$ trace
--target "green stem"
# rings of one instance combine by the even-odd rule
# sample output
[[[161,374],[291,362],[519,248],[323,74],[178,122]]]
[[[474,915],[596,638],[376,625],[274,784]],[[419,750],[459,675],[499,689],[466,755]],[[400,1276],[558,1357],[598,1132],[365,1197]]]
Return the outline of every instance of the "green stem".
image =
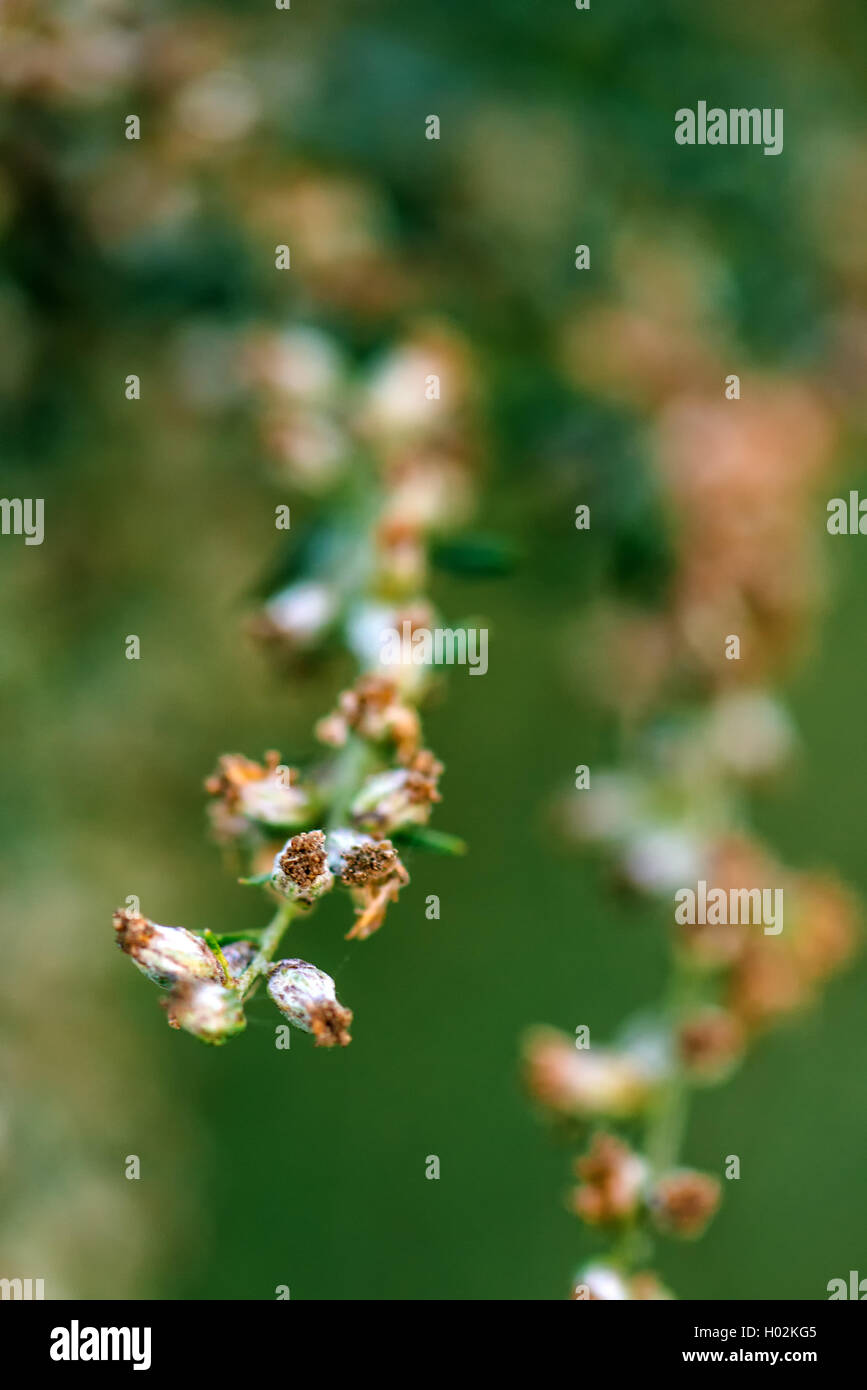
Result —
[[[607,1258],[607,1262],[613,1265],[627,1275],[633,1272],[638,1265],[648,1257],[651,1247],[651,1243],[647,1234],[636,1221],[631,1221],[621,1232],[619,1237],[613,1246]]]
[[[661,1092],[658,1102],[650,1113],[646,1133],[646,1152],[655,1176],[677,1163],[682,1145],[688,1116],[689,1086],[683,1069],[676,1055],[672,1058],[672,1071]],[[691,1002],[695,985],[695,980],[688,963],[681,953],[675,952],[668,998],[665,1012],[672,1039],[676,1039],[677,1029],[684,1007]]]
[[[236,989],[243,1001],[248,998],[276,953],[282,938],[292,919],[299,910],[298,904],[287,900],[280,905],[275,914],[262,933],[258,952],[246,970],[238,979]]]
[[[655,1176],[674,1166],[680,1153],[687,1121],[687,1090],[681,1072],[677,1070],[663,1088],[659,1102],[651,1114],[647,1129],[646,1154]]]
[[[644,1152],[654,1179],[677,1164],[680,1153],[688,1117],[689,1088],[684,1071],[675,1058],[672,1071],[660,1092],[659,1098],[649,1114],[645,1130]],[[640,1262],[650,1257],[653,1245],[651,1233],[638,1221],[625,1226],[606,1258],[626,1274],[633,1271]],[[684,958],[677,952],[674,957],[670,984],[665,1009],[667,1023],[674,1035],[684,1006],[691,1001],[695,980]]]
[[[346,824],[350,806],[361,786],[367,771],[371,764],[371,749],[364,740],[351,734],[336,761],[336,776],[327,825],[327,830],[331,831]]]

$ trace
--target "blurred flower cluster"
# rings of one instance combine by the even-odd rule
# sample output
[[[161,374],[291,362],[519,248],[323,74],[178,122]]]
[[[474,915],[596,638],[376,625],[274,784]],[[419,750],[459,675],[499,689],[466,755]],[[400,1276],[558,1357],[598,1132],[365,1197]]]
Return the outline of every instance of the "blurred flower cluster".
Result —
[[[613,884],[670,932],[671,995],[659,1008],[628,1024],[611,1047],[584,1047],[565,1034],[543,1028],[527,1035],[524,1063],[528,1091],[567,1133],[589,1145],[575,1167],[580,1181],[568,1204],[583,1222],[611,1236],[610,1255],[577,1276],[575,1297],[627,1299],[671,1297],[651,1275],[630,1273],[649,1255],[653,1235],[696,1237],[703,1232],[721,1200],[718,1178],[681,1168],[679,1153],[689,1094],[727,1080],[762,1030],[808,1007],[857,949],[859,908],[834,875],[785,867],[750,829],[749,799],[787,768],[798,744],[793,722],[773,687],[794,661],[816,600],[817,503],[840,428],[839,405],[819,375],[813,381],[750,371],[726,394],[726,374],[741,355],[707,288],[723,273],[693,248],[679,257],[625,238],[615,255],[619,294],[566,324],[561,341],[563,369],[577,387],[625,402],[644,423],[649,475],[670,557],[659,595],[640,604],[608,596],[581,624],[592,662],[583,679],[614,717],[623,750],[618,766],[595,769],[555,806],[560,837],[602,855]],[[774,885],[785,904],[785,928],[771,933],[741,921],[679,923],[674,894],[703,882],[731,896]]]
[[[789,667],[820,595],[816,559],[823,528],[817,526],[846,415],[824,371],[775,373],[744,363],[744,351],[712,288],[725,272],[695,245],[681,246],[679,259],[653,241],[638,251],[629,239],[615,254],[620,286],[616,303],[600,303],[564,325],[560,347],[562,372],[575,387],[627,407],[640,434],[651,489],[659,509],[644,523],[665,532],[669,555],[663,603],[602,603],[587,617],[584,631],[599,659],[593,683],[600,698],[625,719],[641,720],[693,693],[705,698],[733,687],[749,690],[775,680]],[[728,660],[724,643],[730,634],[739,638],[740,658]]]
[[[589,1135],[590,1147],[575,1169],[582,1181],[569,1206],[586,1224],[606,1229],[615,1239],[610,1281],[579,1275],[575,1297],[610,1298],[667,1297],[668,1293],[636,1293],[622,1273],[649,1252],[651,1234],[692,1237],[702,1233],[720,1201],[717,1178],[679,1169],[676,1149],[690,1092],[727,1081],[761,1032],[814,1003],[824,984],[850,960],[859,940],[859,910],[851,894],[831,875],[785,868],[746,828],[745,789],[773,773],[789,752],[794,738],[785,712],[766,692],[723,692],[706,705],[651,728],[636,742],[633,758],[617,771],[595,773],[590,787],[559,803],[561,827],[575,840],[605,856],[619,886],[669,924],[672,964],[671,998],[657,1010],[628,1023],[611,1046],[587,1046],[557,1030],[537,1029],[525,1038],[524,1071],[528,1092],[567,1135]],[[763,885],[775,884],[785,904],[785,926],[771,934],[749,921],[679,923],[674,908],[676,892],[702,881],[727,895],[753,892]]]
[[[525,1039],[525,1080],[531,1096],[569,1133],[590,1134],[590,1148],[575,1170],[583,1180],[569,1206],[586,1224],[606,1229],[614,1239],[612,1263],[593,1266],[577,1278],[575,1297],[628,1299],[672,1296],[643,1282],[638,1293],[627,1272],[650,1251],[650,1234],[690,1237],[701,1235],[720,1202],[720,1183],[713,1176],[680,1169],[676,1150],[690,1091],[727,1081],[758,1034],[814,1002],[824,984],[851,959],[859,938],[859,910],[851,894],[831,875],[786,868],[748,829],[748,794],[784,768],[795,747],[794,729],[784,707],[764,687],[723,688],[708,698],[651,720],[628,744],[629,754],[617,770],[593,772],[590,786],[558,802],[557,826],[568,839],[604,856],[617,885],[669,924],[672,965],[671,999],[657,1010],[627,1024],[620,1039],[608,1047],[586,1047],[557,1030],[538,1029]],[[770,934],[749,920],[678,922],[674,895],[703,881],[728,896],[774,884],[785,904],[785,927]]]
[[[323,519],[306,538],[303,570],[269,597],[253,629],[290,655],[311,656],[336,637],[351,651],[363,671],[381,668],[384,631],[438,627],[439,617],[428,596],[431,543],[467,522],[473,507],[477,461],[470,408],[474,377],[467,347],[456,331],[424,322],[359,371],[352,372],[332,337],[308,327],[252,333],[246,346],[246,375],[259,403],[263,445],[279,480],[290,484],[294,495],[312,495]],[[401,691],[415,700],[430,683],[432,673],[408,660],[388,663]],[[369,687],[353,717],[370,729],[373,717],[391,723],[401,715]],[[407,728],[407,744],[414,742],[414,730]]]

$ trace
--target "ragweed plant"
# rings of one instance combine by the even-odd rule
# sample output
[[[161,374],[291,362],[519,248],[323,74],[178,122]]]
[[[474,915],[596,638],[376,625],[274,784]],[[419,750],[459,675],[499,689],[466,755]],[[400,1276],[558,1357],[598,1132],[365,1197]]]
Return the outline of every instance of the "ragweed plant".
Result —
[[[814,1002],[822,986],[851,956],[857,940],[857,905],[833,876],[785,868],[749,828],[752,792],[785,765],[795,743],[793,724],[770,684],[790,659],[813,596],[809,518],[816,513],[815,485],[829,459],[832,432],[825,407],[805,388],[754,383],[753,404],[738,413],[699,397],[667,404],[656,427],[665,502],[675,523],[671,573],[664,600],[655,611],[611,607],[589,623],[594,650],[602,649],[603,693],[618,718],[621,765],[611,770],[580,769],[575,792],[558,809],[573,839],[602,853],[617,884],[669,935],[669,981],[665,999],[626,1024],[610,1046],[597,1046],[580,1025],[574,1038],[549,1028],[533,1030],[525,1042],[525,1078],[531,1095],[580,1149],[568,1208],[607,1242],[601,1254],[579,1269],[572,1283],[573,1299],[652,1300],[674,1297],[647,1264],[659,1237],[692,1240],[702,1236],[722,1201],[723,1179],[740,1177],[738,1153],[726,1155],[717,1174],[695,1171],[682,1158],[693,1092],[725,1082],[766,1029]]]
[[[313,1035],[316,1046],[346,1046],[353,1013],[338,1000],[333,979],[305,960],[276,958],[292,920],[309,912],[324,895],[342,892],[352,913],[347,939],[364,940],[382,926],[389,908],[410,881],[402,856],[410,846],[448,854],[463,852],[457,837],[428,829],[444,766],[423,742],[419,707],[438,677],[429,659],[432,647],[450,661],[467,640],[463,629],[445,628],[426,591],[432,545],[469,512],[473,480],[466,415],[468,368],[460,343],[440,331],[422,330],[381,360],[365,378],[355,381],[339,363],[337,349],[324,336],[307,329],[254,335],[249,346],[247,375],[263,402],[264,439],[282,474],[319,500],[321,512],[296,550],[289,579],[272,592],[250,627],[285,656],[292,679],[299,679],[302,666],[335,646],[352,652],[358,675],[315,728],[323,756],[307,767],[287,766],[273,749],[259,762],[237,752],[224,755],[206,782],[212,831],[241,882],[262,892],[272,905],[271,920],[244,934],[159,925],[135,911],[119,910],[113,918],[118,945],[164,991],[168,1022],[210,1044],[221,1044],[245,1027],[245,1006],[262,983],[287,1022]],[[444,393],[425,391],[433,378]],[[432,645],[433,631],[449,640]]]

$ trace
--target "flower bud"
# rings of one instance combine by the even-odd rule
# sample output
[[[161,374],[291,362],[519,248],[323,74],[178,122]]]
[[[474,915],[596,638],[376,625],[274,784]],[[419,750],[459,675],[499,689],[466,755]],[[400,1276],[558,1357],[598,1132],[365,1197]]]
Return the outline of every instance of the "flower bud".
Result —
[[[788,942],[781,950],[777,938],[763,937],[749,943],[736,962],[730,974],[727,989],[727,1006],[749,1031],[773,1024],[782,1017],[803,1007],[809,999],[810,987],[798,970]]]
[[[326,837],[322,830],[314,830],[293,836],[275,856],[271,881],[272,886],[280,893],[291,900],[309,904],[331,888],[333,883],[333,876],[328,866],[325,849]]]
[[[574,1283],[570,1299],[577,1301],[630,1301],[630,1293],[626,1283],[620,1273],[611,1267],[600,1264],[589,1264],[580,1271]]]
[[[237,980],[245,971],[257,953],[257,948],[254,942],[246,940],[242,940],[222,946],[222,953],[233,980]]]
[[[300,782],[297,771],[280,763],[279,754],[273,750],[266,753],[263,765],[236,754],[228,754],[220,758],[217,770],[204,783],[209,795],[220,799],[211,807],[211,816],[216,829],[241,834],[251,822],[268,827],[292,827],[308,823],[315,813],[315,804],[311,789]]]
[[[777,770],[788,759],[795,742],[795,732],[790,719],[782,704],[763,691],[729,691],[722,694],[711,708],[703,732],[703,741],[709,757],[717,762],[725,771],[745,779],[762,777]]]
[[[382,836],[412,824],[426,824],[429,819],[433,803],[440,800],[437,781],[444,768],[428,750],[422,750],[414,756],[408,767],[393,769],[373,776],[366,781],[351,806],[352,817],[360,828]]]
[[[531,1031],[525,1042],[524,1053],[525,1084],[533,1097],[555,1114],[579,1118],[598,1116],[626,1117],[638,1114],[647,1107],[658,1090],[661,1078],[659,1071],[638,1054],[602,1048],[578,1050],[568,1036],[554,1029],[540,1028]]]
[[[290,585],[271,597],[264,607],[260,622],[256,625],[257,635],[281,639],[292,648],[303,651],[313,648],[322,641],[337,616],[339,605],[337,593],[327,585],[317,581],[304,579]]]
[[[148,978],[165,989],[184,981],[211,980],[223,983],[224,975],[217,958],[202,938],[180,927],[162,926],[128,910],[118,910],[113,919],[119,946]]]
[[[410,759],[417,750],[421,732],[417,711],[410,705],[403,704],[395,678],[374,673],[368,673],[359,677],[355,684],[340,696],[337,713],[345,721],[347,730],[352,729],[375,744],[391,738],[402,760]]]
[[[714,1177],[692,1170],[677,1170],[664,1175],[656,1183],[650,1196],[650,1204],[656,1225],[665,1233],[694,1239],[701,1235],[715,1213],[720,1201],[720,1184]]]
[[[810,874],[798,874],[795,880],[795,928],[792,936],[791,947],[796,967],[802,978],[812,983],[823,981],[840,969],[855,951],[859,936],[858,908],[851,895],[833,880]]]
[[[243,788],[240,798],[240,808],[245,817],[266,826],[287,827],[308,823],[315,809],[309,791],[290,779],[294,776],[292,769],[275,770],[274,774],[267,778],[249,784]]]
[[[648,1270],[637,1272],[627,1280],[615,1267],[594,1263],[585,1266],[576,1278],[571,1295],[572,1300],[599,1301],[670,1301],[675,1296],[664,1286],[655,1272]]]
[[[162,1001],[167,1010],[169,1024],[172,1028],[183,1029],[207,1043],[221,1046],[231,1036],[244,1029],[246,1023],[241,1002],[237,994],[213,981],[185,981],[175,986],[168,998]]]
[[[644,826],[628,839],[624,848],[621,869],[630,887],[648,894],[674,892],[680,885],[696,881],[700,876],[706,847],[700,835],[687,826],[662,822]]]
[[[335,984],[332,978],[312,965],[298,959],[280,961],[270,968],[267,989],[280,1011],[295,1026],[314,1035],[317,1046],[345,1046],[352,1040],[348,1031],[353,1016],[351,1011],[342,1007],[336,998]]]
[[[567,834],[581,843],[618,845],[637,832],[646,814],[643,802],[645,792],[641,782],[633,776],[601,770],[593,778],[592,788],[579,798],[569,795],[558,809],[568,817]]]
[[[724,1080],[738,1064],[744,1047],[744,1028],[738,1018],[724,1009],[708,1006],[688,1015],[680,1024],[677,1034],[677,1044],[680,1060],[690,1080],[697,1084],[710,1084]]]
[[[576,1162],[576,1170],[583,1182],[572,1198],[572,1209],[589,1225],[610,1225],[631,1219],[641,1205],[648,1172],[647,1164],[624,1143],[611,1134],[599,1133],[594,1136],[589,1152]]]
[[[419,750],[420,724],[417,710],[401,700],[397,682],[394,678],[374,673],[367,673],[358,678],[354,686],[340,694],[337,709],[317,725],[317,736],[324,742],[337,746],[345,744],[351,730],[374,744],[389,740],[394,743],[401,761],[406,762]]]

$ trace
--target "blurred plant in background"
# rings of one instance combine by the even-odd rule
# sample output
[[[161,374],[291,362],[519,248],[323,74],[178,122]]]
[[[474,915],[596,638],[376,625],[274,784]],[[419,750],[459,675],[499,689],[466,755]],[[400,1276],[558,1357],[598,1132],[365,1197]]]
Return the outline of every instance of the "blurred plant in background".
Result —
[[[550,1229],[532,1264],[532,1238],[545,1224],[525,1198],[532,1145],[506,1060],[518,1018],[537,1016],[597,950],[587,925],[563,944],[561,880],[545,834],[527,887],[527,818],[574,734],[574,709],[558,706],[549,654],[566,644],[583,691],[596,684],[616,708],[623,756],[609,780],[594,772],[593,811],[578,823],[650,905],[680,868],[766,855],[746,826],[743,791],[781,764],[794,735],[771,685],[798,639],[815,595],[808,512],[830,461],[852,464],[862,437],[867,328],[861,200],[866,145],[859,127],[860,19],[846,4],[774,1],[760,10],[623,0],[588,12],[504,2],[493,16],[454,0],[428,11],[382,0],[351,8],[336,0],[283,12],[242,2],[4,0],[0,19],[0,437],[8,493],[46,496],[47,543],[23,555],[3,544],[3,761],[14,790],[4,815],[6,966],[0,985],[10,1033],[0,1143],[12,1213],[4,1220],[4,1260],[46,1277],[50,1295],[270,1296],[275,1251],[305,1243],[305,1278],[328,1295],[511,1296],[554,1288]],[[377,707],[371,632],[389,616],[425,623],[461,606],[466,578],[508,571],[511,556],[489,533],[513,532],[529,556],[519,581],[498,601],[502,654],[485,709],[436,728],[433,744],[449,767],[450,824],[482,844],[422,971],[389,939],[369,995],[400,1031],[422,1014],[430,1025],[411,1050],[370,1029],[372,1080],[357,1111],[332,1079],[364,1061],[356,1044],[342,1068],[318,1068],[305,1108],[303,1048],[288,1081],[262,1067],[234,1078],[238,1107],[258,1105],[254,1154],[224,1107],[234,1058],[192,1048],[168,1054],[106,956],[100,922],[130,886],[147,901],[181,899],[176,918],[224,925],[222,974],[249,970],[251,933],[196,841],[195,781],[219,747],[264,748],[280,711],[307,729],[344,689],[313,750],[282,739],[285,761],[228,755],[211,776],[211,822],[232,871],[256,878],[295,834],[376,828],[328,824],[334,763],[362,747],[393,780],[406,773],[419,688]],[[771,982],[749,946],[734,961],[686,967],[701,983],[682,1018],[691,1067],[721,1075],[767,1016],[804,997],[845,947],[847,900],[822,881],[791,875],[804,910],[790,916]],[[749,150],[676,148],[672,110],[693,95],[787,109],[785,157],[748,162]],[[583,1082],[621,1120],[669,1091],[672,1019],[596,1057]],[[645,1176],[631,1117],[623,1139],[595,1144],[584,1160],[582,1213],[631,1212]],[[428,1225],[389,1136],[396,1103],[414,1145],[433,1125],[462,1155]],[[258,1215],[247,1169],[263,1143],[279,1144],[288,1177],[311,1196],[304,1213]],[[292,961],[272,989],[298,1015],[329,988]],[[542,983],[522,977],[528,916],[541,896],[540,947],[556,965]],[[481,1207],[474,1157],[508,1221],[467,1242],[468,1213]],[[625,975],[645,968],[640,948],[596,979],[599,999],[621,1009]],[[708,1188],[663,1188],[654,1221],[708,1207]],[[117,1156],[152,1135],[149,1182],[119,1184]],[[358,1238],[347,1243],[337,1159],[351,1132],[353,1184],[347,1204]],[[743,688],[730,689],[717,635],[741,632]],[[481,536],[452,535],[478,510],[481,456],[497,459],[480,509]],[[284,681],[271,701],[245,621]],[[159,659],[126,664],[117,651],[131,629]],[[274,557],[274,510],[290,501],[286,553]],[[346,887],[367,909],[392,878]],[[435,405],[409,386],[433,372],[444,386]],[[593,526],[575,547],[574,504],[591,505]],[[279,1127],[284,1110],[302,1116],[303,1147]],[[723,377],[740,372],[744,399],[724,401]],[[575,271],[575,242],[592,247],[592,272]],[[424,140],[427,113],[439,113],[442,139]],[[140,400],[123,397],[128,373],[141,376]],[[522,1219],[527,1263],[510,1260]],[[292,270],[275,271],[275,247],[286,243]],[[789,990],[768,996],[785,958]],[[585,709],[587,737],[607,741]],[[575,823],[580,794],[558,819]],[[707,1255],[708,1284],[725,1272]]]
[[[652,1299],[672,1297],[653,1272],[638,1268],[653,1249],[652,1234],[700,1237],[720,1202],[722,1186],[716,1177],[679,1167],[690,1091],[726,1081],[762,1030],[808,1005],[855,950],[857,911],[851,895],[829,876],[784,868],[750,829],[749,796],[779,772],[793,751],[796,733],[784,706],[772,691],[799,643],[815,592],[811,521],[829,465],[835,420],[830,404],[804,383],[746,379],[746,400],[719,401],[724,366],[715,363],[716,392],[701,385],[708,363],[681,364],[669,383],[654,381],[660,362],[654,357],[633,385],[644,386],[662,501],[673,535],[670,567],[656,608],[609,602],[588,617],[589,649],[602,654],[595,686],[618,722],[621,752],[618,769],[589,772],[559,809],[567,834],[609,857],[617,885],[643,900],[670,904],[672,968],[667,1000],[629,1024],[611,1048],[601,1050],[550,1029],[530,1034],[526,1044],[526,1080],[531,1093],[553,1115],[581,1127],[604,1123],[575,1167],[581,1182],[570,1204],[585,1223],[612,1234],[609,1255],[584,1267],[575,1278],[575,1299]],[[735,903],[775,884],[786,918],[763,929],[760,916],[719,914],[675,913],[679,893],[701,883]]]

